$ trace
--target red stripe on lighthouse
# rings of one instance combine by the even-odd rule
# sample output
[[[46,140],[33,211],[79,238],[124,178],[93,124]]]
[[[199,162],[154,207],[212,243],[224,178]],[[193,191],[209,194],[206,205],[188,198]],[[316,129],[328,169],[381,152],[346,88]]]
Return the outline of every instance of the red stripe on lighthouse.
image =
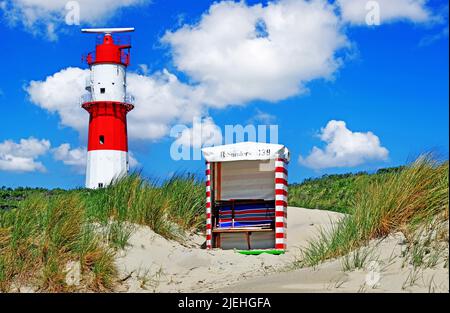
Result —
[[[83,108],[87,110],[90,114],[89,127],[88,151],[97,150],[109,150],[128,151],[127,132],[127,123],[126,116],[127,112],[133,108],[132,105],[118,102],[104,101],[99,101],[97,102],[90,102],[83,104]]]

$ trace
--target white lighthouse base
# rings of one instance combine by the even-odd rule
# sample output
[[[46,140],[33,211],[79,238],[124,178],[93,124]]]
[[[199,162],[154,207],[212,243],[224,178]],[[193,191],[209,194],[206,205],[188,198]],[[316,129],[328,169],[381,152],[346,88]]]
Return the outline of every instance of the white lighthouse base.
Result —
[[[128,153],[124,151],[110,150],[93,150],[88,152],[87,161],[86,184],[86,188],[96,189],[97,188],[105,187],[111,183],[114,179],[119,178],[127,174],[129,169],[128,162]]]

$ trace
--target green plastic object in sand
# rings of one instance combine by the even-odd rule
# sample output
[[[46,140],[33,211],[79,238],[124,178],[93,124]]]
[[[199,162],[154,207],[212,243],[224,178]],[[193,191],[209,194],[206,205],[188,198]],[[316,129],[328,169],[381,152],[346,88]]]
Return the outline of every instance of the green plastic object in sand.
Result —
[[[266,253],[276,255],[284,254],[286,252],[283,250],[278,250],[272,249],[274,250],[237,250],[237,252],[246,255],[259,255],[263,253]]]

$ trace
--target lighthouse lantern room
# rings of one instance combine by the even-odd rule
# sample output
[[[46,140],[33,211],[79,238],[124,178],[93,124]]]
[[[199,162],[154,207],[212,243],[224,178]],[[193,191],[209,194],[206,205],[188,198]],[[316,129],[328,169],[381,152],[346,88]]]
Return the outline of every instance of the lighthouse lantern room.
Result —
[[[88,148],[86,176],[86,188],[100,188],[106,186],[116,179],[127,174],[129,167],[128,162],[127,113],[134,108],[132,97],[126,93],[126,69],[129,63],[130,50],[131,46],[129,42],[125,43],[121,42],[119,37],[112,36],[116,33],[131,32],[135,28],[103,28],[101,29],[83,29],[82,32],[101,34],[100,42],[97,42],[95,52],[88,53],[84,58],[90,69],[90,75],[86,83],[86,89],[88,93],[81,97],[81,106],[90,114],[89,123]]]

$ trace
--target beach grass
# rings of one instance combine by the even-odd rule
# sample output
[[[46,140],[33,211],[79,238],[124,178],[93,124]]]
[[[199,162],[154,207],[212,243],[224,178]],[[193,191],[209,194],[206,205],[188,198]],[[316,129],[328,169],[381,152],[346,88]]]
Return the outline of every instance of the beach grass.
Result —
[[[378,170],[372,174],[365,172],[326,175],[316,178],[310,178],[306,179],[301,183],[294,183],[289,185],[289,205],[297,207],[334,211],[344,213],[350,213],[353,206],[354,199],[360,188],[368,183],[381,179],[385,179],[385,177],[402,171],[406,166],[397,166],[399,167],[383,168]]]
[[[204,230],[205,191],[203,184],[192,175],[178,174],[164,181],[146,179],[138,173],[133,173],[100,190],[82,189],[49,191],[42,189],[3,190],[3,205],[5,209],[0,210],[0,291],[16,291],[18,286],[31,286],[35,291],[56,292],[79,291],[113,291],[118,279],[114,261],[117,251],[126,247],[136,225],[146,225],[156,233],[168,239],[183,241],[186,232]],[[372,239],[382,238],[397,230],[403,232],[408,240],[405,259],[415,266],[435,266],[442,256],[439,252],[428,252],[436,246],[433,242],[443,237],[448,243],[448,232],[437,232],[430,238],[427,232],[417,237],[421,231],[432,229],[448,220],[448,161],[437,161],[429,155],[424,155],[405,167],[383,170],[371,175],[363,173],[326,177],[322,180],[308,180],[303,184],[290,187],[289,201],[291,205],[299,205],[305,201],[313,208],[328,209],[336,204],[336,211],[346,212],[346,216],[331,229],[322,231],[318,237],[311,241],[294,266],[315,266],[325,260],[347,255],[342,265],[347,270],[362,268],[371,255],[369,250],[358,250]],[[68,264],[78,264],[80,284],[74,285],[67,282]],[[316,190],[320,190],[319,195],[313,195]]]
[[[177,175],[161,184],[142,178],[137,172],[116,181],[108,187],[96,190],[78,189],[53,194],[42,190],[31,191],[10,209],[0,211],[0,291],[11,291],[16,286],[32,286],[36,291],[61,292],[80,290],[103,291],[112,290],[117,280],[114,258],[116,251],[125,248],[136,224],[149,226],[152,230],[168,239],[182,239],[185,232],[201,229],[204,206],[204,186],[191,175]],[[66,280],[67,266],[71,262],[79,263],[81,283],[76,286],[69,285]]]
[[[296,262],[298,266],[314,266],[326,260],[346,255],[367,244],[372,239],[382,238],[394,232],[401,231],[407,238],[412,236],[427,223],[444,223],[448,218],[449,203],[448,186],[448,174],[449,166],[448,161],[438,161],[428,154],[420,157],[400,171],[390,172],[379,175],[374,179],[364,181],[357,189],[349,207],[348,214],[330,230],[322,230],[319,236],[311,241],[307,247],[302,252],[301,258]]]
[[[109,278],[112,266],[112,259],[107,247],[102,246],[100,240],[92,228],[88,227],[82,199],[78,194],[70,194],[62,196],[50,197],[42,193],[36,193],[20,203],[17,209],[0,213],[0,289],[7,292],[13,285],[30,286],[42,290],[59,292],[70,289],[65,283],[64,269],[68,262],[75,260],[81,263],[83,274],[90,276],[95,283],[95,290],[111,287]]]

